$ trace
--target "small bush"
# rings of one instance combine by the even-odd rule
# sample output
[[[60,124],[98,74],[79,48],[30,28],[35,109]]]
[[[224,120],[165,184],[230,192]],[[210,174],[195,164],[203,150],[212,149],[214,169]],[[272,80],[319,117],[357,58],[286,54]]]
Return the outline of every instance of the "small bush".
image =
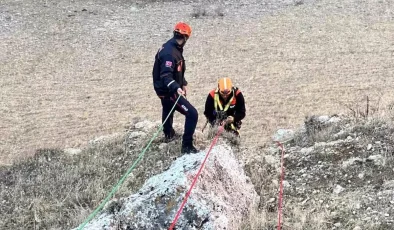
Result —
[[[207,16],[208,15],[207,11],[203,6],[199,6],[199,7],[194,8],[192,14],[190,15],[194,18],[198,18],[203,16]]]
[[[213,11],[214,12],[209,13],[207,8],[205,7],[207,6],[199,6],[194,8],[192,14],[190,15],[194,18],[196,18],[205,17],[211,15],[212,17],[216,17],[217,16],[222,17],[225,15],[224,10],[222,7],[215,7]]]
[[[304,0],[295,0],[294,4],[295,6],[299,6],[304,4]]]

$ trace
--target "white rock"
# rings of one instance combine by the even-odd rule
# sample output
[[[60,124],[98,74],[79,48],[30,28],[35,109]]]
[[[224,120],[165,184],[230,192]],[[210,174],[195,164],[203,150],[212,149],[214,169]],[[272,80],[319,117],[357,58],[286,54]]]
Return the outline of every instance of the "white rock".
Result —
[[[272,182],[273,186],[278,187],[279,185],[279,184],[278,180],[274,180],[276,179],[272,180]]]
[[[276,199],[274,198],[270,198],[267,202],[267,203],[271,203],[275,202]]]
[[[330,117],[326,115],[321,115],[323,116],[319,116],[317,119],[317,121],[321,122],[322,123],[327,123],[329,121]]]
[[[367,149],[368,151],[372,149],[372,144],[368,144]]]
[[[339,132],[333,135],[334,138],[338,138],[346,133],[345,132],[344,130],[340,130]]]
[[[333,116],[332,117],[325,115],[321,115],[323,116],[319,116],[317,119],[317,121],[323,124],[327,124],[336,123],[340,121],[341,119],[339,117]]]
[[[367,158],[367,159],[371,161],[373,161],[376,166],[384,166],[385,164],[385,160],[383,156],[381,155],[372,155]]]
[[[275,157],[271,155],[267,155],[269,154],[265,155],[264,154],[264,158],[267,163],[268,164],[272,166],[278,166],[280,164],[280,160],[279,157]]]
[[[389,180],[391,181],[385,181],[383,185],[383,187],[388,188],[394,188],[394,180]]]
[[[131,6],[130,9],[131,12],[138,12],[139,10],[137,7],[133,6]]]
[[[337,222],[339,223],[335,223],[334,226],[337,227],[341,227],[341,223]]]
[[[162,150],[166,148],[168,144],[166,143],[162,143],[159,145],[159,149]]]
[[[130,139],[135,138],[142,137],[146,136],[146,133],[144,132],[138,131],[134,131],[135,132],[131,132],[129,135],[129,137]]]
[[[311,147],[307,147],[309,148],[302,148],[300,151],[301,154],[306,155],[310,154],[313,150],[315,148]]]
[[[75,148],[67,148],[63,150],[65,151],[64,152],[67,154],[74,155],[79,154],[83,151],[81,149]]]
[[[306,198],[305,200],[301,202],[301,205],[305,205],[309,200],[309,198]]]
[[[342,120],[338,117],[332,117],[327,121],[330,123],[336,123]]]
[[[364,161],[360,158],[358,157],[354,157],[352,158],[351,158],[347,160],[342,163],[342,168],[346,168],[350,166],[355,164],[357,162],[362,162]]]
[[[89,144],[93,145],[96,144],[109,142],[113,140],[122,136],[122,134],[120,133],[112,133],[114,134],[105,135],[98,137],[93,140],[89,141]]]
[[[346,189],[339,185],[336,185],[335,189],[332,191],[336,194],[339,194],[345,190]]]
[[[177,229],[195,229],[190,223],[200,223],[207,220],[200,229],[206,230],[223,229],[239,229],[243,218],[247,216],[250,208],[259,198],[252,184],[247,182],[248,178],[230,148],[225,145],[219,145],[214,147],[192,192],[177,222]],[[168,170],[147,180],[138,192],[126,198],[121,198],[121,207],[119,213],[113,214],[103,211],[83,229],[110,229],[109,225],[116,222],[120,217],[128,221],[123,223],[134,229],[168,229],[168,223],[171,223],[185,195],[192,183],[193,177],[199,169],[206,154],[204,150],[196,154],[186,154],[175,160]]]
[[[278,141],[284,143],[294,139],[294,131],[290,129],[278,129],[274,135],[272,137],[273,141]]]

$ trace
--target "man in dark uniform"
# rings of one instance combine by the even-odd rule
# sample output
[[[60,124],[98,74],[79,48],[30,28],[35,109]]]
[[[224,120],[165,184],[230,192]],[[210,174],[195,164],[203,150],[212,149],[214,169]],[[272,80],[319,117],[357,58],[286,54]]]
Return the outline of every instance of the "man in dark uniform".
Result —
[[[198,111],[187,101],[185,97],[187,93],[187,82],[184,75],[186,69],[185,62],[183,55],[183,48],[186,42],[190,38],[191,32],[191,27],[185,23],[180,22],[176,24],[173,32],[174,36],[169,40],[160,48],[155,57],[155,61],[153,69],[153,83],[156,93],[161,100],[162,108],[162,123],[168,115],[170,116],[163,126],[163,131],[167,142],[172,140],[176,134],[173,128],[173,115],[175,109],[186,117],[181,151],[183,153],[197,153],[198,151],[193,145],[193,136],[198,120]],[[174,105],[177,100],[175,108],[170,115],[169,114]]]
[[[219,125],[224,123],[224,127],[226,131],[232,132],[239,137],[239,129],[241,128],[242,120],[246,116],[245,101],[242,92],[238,88],[233,86],[230,78],[222,78],[219,79],[217,88],[210,91],[206,100],[204,114],[211,125],[219,124]]]

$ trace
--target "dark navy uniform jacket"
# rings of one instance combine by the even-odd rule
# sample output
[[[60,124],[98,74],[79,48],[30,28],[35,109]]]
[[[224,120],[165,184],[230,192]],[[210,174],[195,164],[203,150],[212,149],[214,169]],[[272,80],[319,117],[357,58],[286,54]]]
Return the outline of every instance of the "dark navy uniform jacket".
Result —
[[[152,73],[153,77],[153,82],[154,88],[158,96],[167,96],[171,94],[176,93],[177,89],[187,85],[187,81],[185,80],[184,75],[186,69],[185,62],[183,55],[183,47],[178,44],[174,37],[165,43],[164,43],[155,56],[155,60]]]

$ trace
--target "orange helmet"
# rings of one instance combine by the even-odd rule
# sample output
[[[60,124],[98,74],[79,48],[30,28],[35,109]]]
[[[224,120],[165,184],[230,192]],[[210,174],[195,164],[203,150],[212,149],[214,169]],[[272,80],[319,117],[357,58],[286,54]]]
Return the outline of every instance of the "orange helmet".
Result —
[[[180,34],[183,35],[187,36],[189,38],[191,35],[192,30],[190,26],[187,24],[183,22],[178,22],[175,26],[174,30],[174,34],[175,32]]]
[[[220,93],[226,95],[230,94],[232,90],[232,82],[230,78],[220,78],[218,82],[218,88]]]

